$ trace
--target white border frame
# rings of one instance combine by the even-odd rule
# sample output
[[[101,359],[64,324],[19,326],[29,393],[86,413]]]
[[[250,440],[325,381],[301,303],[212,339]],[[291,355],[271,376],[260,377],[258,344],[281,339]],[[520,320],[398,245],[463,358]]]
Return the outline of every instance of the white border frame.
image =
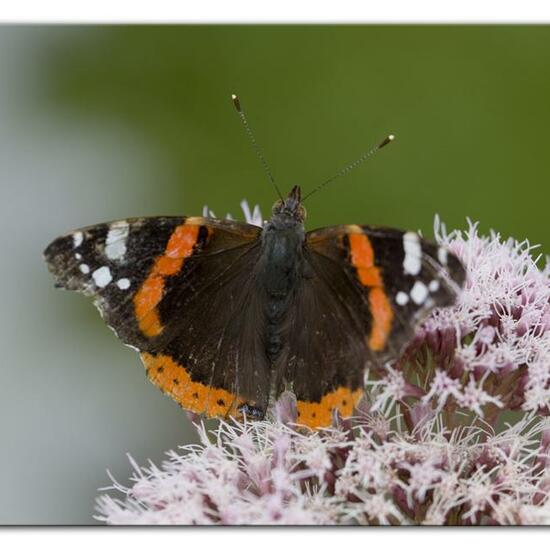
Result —
[[[0,9],[0,22],[9,23],[253,23],[470,23],[542,23],[550,21],[550,2],[542,0],[407,0],[311,0],[158,0],[146,2],[142,0],[96,0],[92,2],[80,2],[73,0],[21,0],[17,2],[4,2]]]

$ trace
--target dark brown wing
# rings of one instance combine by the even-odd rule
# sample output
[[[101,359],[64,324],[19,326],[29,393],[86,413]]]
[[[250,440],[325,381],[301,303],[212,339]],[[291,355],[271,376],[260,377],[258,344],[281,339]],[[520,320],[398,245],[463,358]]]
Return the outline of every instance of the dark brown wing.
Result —
[[[289,347],[282,361],[288,364],[284,380],[287,385],[291,385],[298,399],[299,421],[311,427],[330,424],[333,408],[339,409],[344,416],[349,415],[360,396],[366,367],[377,368],[398,357],[412,338],[419,323],[433,308],[452,305],[464,282],[465,272],[458,259],[448,251],[422,239],[415,233],[392,229],[353,225],[326,228],[308,233],[306,241],[306,276],[297,292],[293,308],[288,317],[289,329]]]
[[[269,372],[255,327],[262,310],[257,303],[254,272],[259,251],[260,228],[240,222],[202,218],[173,217],[123,220],[82,229],[55,240],[45,251],[45,258],[59,286],[91,295],[106,321],[124,342],[140,351],[150,379],[185,408],[212,416],[236,415],[240,407],[246,406],[249,415],[265,411],[269,389]]]

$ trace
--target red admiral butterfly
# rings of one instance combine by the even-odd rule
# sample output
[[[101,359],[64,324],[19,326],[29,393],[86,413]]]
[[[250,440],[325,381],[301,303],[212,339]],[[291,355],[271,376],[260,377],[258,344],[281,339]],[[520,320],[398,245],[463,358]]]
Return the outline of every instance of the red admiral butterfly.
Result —
[[[330,425],[334,408],[348,417],[362,395],[365,367],[381,365],[398,357],[413,337],[416,325],[434,308],[452,305],[465,279],[464,269],[453,254],[420,238],[417,233],[363,225],[342,225],[304,232],[305,213],[300,187],[295,186],[288,195],[275,203],[271,218],[262,228],[243,222],[202,217],[160,217],[127,219],[83,228],[53,241],[45,251],[45,259],[59,286],[91,295],[105,320],[123,342],[139,351],[150,380],[184,408],[211,417],[245,416],[261,420],[274,400],[287,388],[297,396],[298,422],[314,428]],[[263,161],[236,97],[232,98],[255,148]],[[337,174],[341,175],[367,158],[374,150]],[[390,142],[387,137],[375,150]]]

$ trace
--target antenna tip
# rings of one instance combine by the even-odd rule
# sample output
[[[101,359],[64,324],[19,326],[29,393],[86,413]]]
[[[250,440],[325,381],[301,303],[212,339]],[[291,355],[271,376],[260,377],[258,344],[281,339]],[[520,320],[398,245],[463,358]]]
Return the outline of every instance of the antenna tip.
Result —
[[[241,108],[239,99],[237,95],[235,94],[231,94],[231,98],[233,103],[235,107],[238,112],[241,112]]]
[[[385,146],[394,141],[395,137],[393,134],[390,134],[379,144],[378,149],[380,149]]]

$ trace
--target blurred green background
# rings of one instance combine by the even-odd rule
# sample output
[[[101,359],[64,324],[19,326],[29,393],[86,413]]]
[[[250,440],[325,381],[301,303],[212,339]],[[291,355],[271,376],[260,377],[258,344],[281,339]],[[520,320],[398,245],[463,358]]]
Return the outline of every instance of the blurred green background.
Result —
[[[239,213],[238,203],[244,197],[267,213],[276,197],[252,151],[229,99],[237,91],[281,189],[300,183],[306,192],[392,132],[397,141],[344,179],[338,180],[308,201],[308,229],[339,223],[373,223],[421,230],[431,237],[434,214],[438,212],[449,228],[464,228],[466,216],[479,221],[481,228],[542,244],[542,252],[550,252],[548,217],[550,154],[550,28],[533,26],[135,26],[81,27],[0,27],[0,149],[2,293],[3,382],[1,386],[0,523],[91,523],[97,487],[108,485],[106,467],[123,483],[131,472],[125,453],[130,452],[138,462],[163,459],[163,452],[196,438],[181,410],[147,382],[136,353],[122,346],[104,325],[88,299],[56,291],[41,259],[41,251],[56,235],[83,225],[131,216],[167,214],[199,214],[206,203],[219,215]]]

